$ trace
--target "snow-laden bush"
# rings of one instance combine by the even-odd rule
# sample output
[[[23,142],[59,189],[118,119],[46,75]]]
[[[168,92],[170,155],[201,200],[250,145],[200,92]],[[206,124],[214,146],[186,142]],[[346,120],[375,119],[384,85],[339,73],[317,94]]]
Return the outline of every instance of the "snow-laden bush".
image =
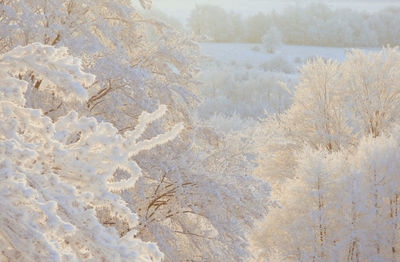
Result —
[[[213,129],[220,131],[222,131],[222,133],[227,134],[230,132],[235,131],[240,131],[246,128],[252,127],[256,126],[257,120],[253,118],[244,118],[239,115],[236,113],[230,116],[220,113],[216,113],[208,118],[206,122],[204,119],[198,119],[204,121],[204,124]]]
[[[282,45],[282,36],[279,30],[274,26],[270,28],[269,28],[267,32],[264,35],[261,40],[263,48],[264,48],[266,52],[273,53]]]
[[[146,150],[175,138],[183,127],[178,125],[170,131],[148,140],[140,139],[147,125],[164,114],[166,108],[162,107],[153,114],[143,113],[135,129],[122,136],[112,124],[105,122],[98,122],[95,118],[80,117],[73,111],[53,122],[42,110],[24,107],[26,101],[24,96],[29,84],[18,78],[29,70],[42,79],[49,92],[54,93],[62,100],[78,100],[84,102],[87,98],[87,92],[84,86],[90,85],[94,80],[94,76],[81,71],[81,61],[68,55],[66,48],[56,48],[39,44],[32,44],[25,47],[18,47],[0,57],[0,206],[2,211],[0,215],[0,258],[10,261],[149,261],[161,260],[162,256],[155,244],[143,242],[135,237],[135,231],[131,229],[138,224],[136,215],[116,192],[132,188],[141,174],[140,168],[132,158],[142,151]],[[126,179],[118,179],[115,174],[122,171],[127,174]],[[105,217],[111,217],[117,222],[109,224]]]
[[[295,73],[296,69],[294,64],[290,61],[289,61],[287,57],[281,54],[276,54],[278,55],[273,55],[269,60],[259,66],[265,71],[278,72],[282,72],[288,74],[290,74]]]
[[[249,118],[257,119],[258,117],[262,117],[266,113],[274,113],[283,112],[291,104],[291,95],[289,89],[283,87],[282,84],[287,83],[289,87],[295,82],[295,76],[288,75],[280,72],[266,72],[259,70],[248,70],[240,66],[227,66],[227,65],[203,71],[199,79],[202,83],[198,88],[203,100],[197,110],[198,114],[201,119],[207,119],[213,116],[215,113],[227,116],[232,116],[236,114],[244,119]]]

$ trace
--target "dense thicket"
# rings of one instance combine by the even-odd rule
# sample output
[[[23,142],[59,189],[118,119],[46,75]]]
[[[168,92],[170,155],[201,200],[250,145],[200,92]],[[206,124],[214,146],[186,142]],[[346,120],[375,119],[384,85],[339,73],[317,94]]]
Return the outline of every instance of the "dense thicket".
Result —
[[[398,229],[400,204],[399,199],[400,186],[398,174],[400,167],[399,135],[400,113],[400,54],[397,49],[385,49],[381,52],[368,54],[355,50],[347,55],[346,61],[341,64],[336,62],[319,59],[311,61],[302,68],[300,82],[296,87],[293,105],[284,113],[266,120],[260,131],[263,135],[259,136],[260,155],[257,173],[271,181],[273,188],[273,197],[278,200],[281,207],[272,210],[262,226],[263,230],[256,233],[255,239],[255,249],[261,261],[399,261],[400,236]]]

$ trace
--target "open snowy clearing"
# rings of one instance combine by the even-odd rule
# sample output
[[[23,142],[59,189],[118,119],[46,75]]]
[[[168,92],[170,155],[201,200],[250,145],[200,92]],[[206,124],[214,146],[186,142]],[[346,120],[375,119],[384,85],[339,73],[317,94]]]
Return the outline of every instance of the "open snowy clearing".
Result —
[[[345,60],[345,52],[350,48],[329,47],[307,46],[284,45],[274,53],[269,53],[262,51],[262,44],[242,43],[200,43],[200,47],[202,54],[212,57],[217,63],[226,64],[236,64],[258,66],[264,63],[274,56],[279,55],[286,56],[292,63],[300,64],[306,61],[310,58],[319,56],[324,58],[337,60],[341,62]],[[379,51],[379,48],[361,48],[362,50],[371,51]],[[255,51],[256,48],[261,51]]]

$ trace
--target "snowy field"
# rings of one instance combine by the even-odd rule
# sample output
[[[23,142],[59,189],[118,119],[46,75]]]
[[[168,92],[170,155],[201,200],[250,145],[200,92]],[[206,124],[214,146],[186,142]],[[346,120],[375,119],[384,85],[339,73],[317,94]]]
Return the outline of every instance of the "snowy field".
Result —
[[[249,65],[258,66],[264,63],[276,55],[286,56],[289,61],[298,64],[307,61],[307,59],[315,57],[321,57],[327,59],[337,60],[341,62],[345,60],[345,53],[348,48],[330,47],[306,46],[284,45],[275,53],[269,53],[262,51],[261,44],[239,43],[200,43],[201,53],[214,59],[215,62],[223,64],[232,64],[232,62],[242,65]],[[380,48],[372,48],[366,49],[362,49],[368,51],[378,51]],[[255,47],[261,51],[254,51]]]

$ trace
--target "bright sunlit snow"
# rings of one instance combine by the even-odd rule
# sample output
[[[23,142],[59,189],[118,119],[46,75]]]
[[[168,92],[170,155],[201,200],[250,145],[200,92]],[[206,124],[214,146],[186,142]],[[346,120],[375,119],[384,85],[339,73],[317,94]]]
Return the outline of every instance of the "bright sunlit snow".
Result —
[[[35,262],[73,261],[202,262],[326,262],[398,262],[400,258],[400,52],[400,3],[396,1],[377,1],[179,0],[51,0],[0,0],[0,261]]]

